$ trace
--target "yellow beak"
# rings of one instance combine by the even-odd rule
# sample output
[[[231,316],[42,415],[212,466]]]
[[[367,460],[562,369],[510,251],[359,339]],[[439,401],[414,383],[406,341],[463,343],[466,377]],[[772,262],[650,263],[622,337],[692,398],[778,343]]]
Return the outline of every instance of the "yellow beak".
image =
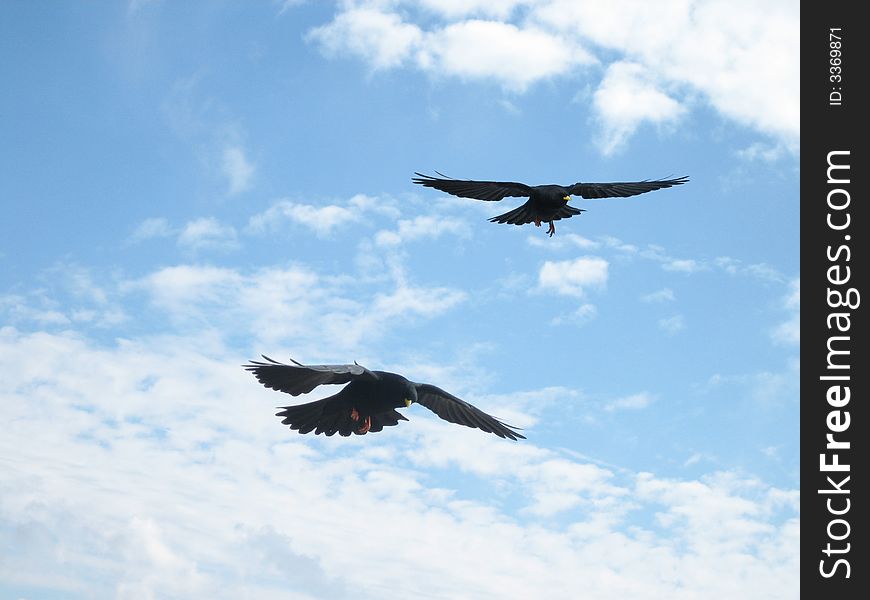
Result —
[[[567,195],[563,197],[563,199],[566,203],[567,202],[571,199],[571,196],[569,195]]]
[[[413,402],[409,399],[405,399],[405,403],[406,407],[410,407],[410,406],[412,403]]]

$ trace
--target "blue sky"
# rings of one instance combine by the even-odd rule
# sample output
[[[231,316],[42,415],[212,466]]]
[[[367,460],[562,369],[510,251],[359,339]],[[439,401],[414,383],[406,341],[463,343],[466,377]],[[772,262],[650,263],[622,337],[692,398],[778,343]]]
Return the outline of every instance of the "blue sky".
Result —
[[[581,580],[586,598],[794,598],[798,593],[799,471],[799,7],[795,2],[502,0],[498,1],[186,2],[139,0],[126,3],[5,3],[0,10],[0,197],[6,217],[0,223],[0,409],[6,426],[0,440],[0,596],[23,598],[384,598],[573,597]],[[418,405],[404,412],[411,421],[378,434],[342,439],[298,435],[281,425],[272,408],[293,400],[259,386],[239,365],[260,354],[312,363],[358,362],[436,384],[525,430],[528,440],[514,443],[442,421]],[[454,177],[563,184],[690,176],[689,184],[626,199],[572,200],[584,215],[559,222],[553,239],[541,229],[487,223],[522,200],[483,203],[412,185],[412,174],[437,170]]]

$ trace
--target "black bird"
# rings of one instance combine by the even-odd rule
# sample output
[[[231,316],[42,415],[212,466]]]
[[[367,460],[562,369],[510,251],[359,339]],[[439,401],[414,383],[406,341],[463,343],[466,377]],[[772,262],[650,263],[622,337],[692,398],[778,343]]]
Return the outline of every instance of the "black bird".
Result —
[[[462,180],[447,177],[436,171],[442,177],[434,177],[417,173],[412,182],[448,193],[455,196],[488,201],[497,201],[507,197],[529,197],[528,201],[520,207],[498,216],[490,218],[490,222],[521,225],[533,222],[538,228],[542,222],[549,222],[548,234],[551,238],[555,232],[554,221],[580,214],[585,211],[566,204],[574,196],[585,198],[627,197],[682,184],[689,180],[686,176],[673,179],[647,180],[636,182],[588,183],[579,182],[569,186],[553,185],[529,186],[523,183],[509,182]]]
[[[283,417],[282,423],[303,434],[313,431],[317,434],[348,436],[352,433],[359,435],[380,431],[386,426],[394,426],[406,418],[395,410],[418,402],[446,421],[474,428],[513,440],[526,438],[515,430],[519,428],[507,424],[434,385],[413,382],[398,374],[381,371],[371,371],[357,363],[344,365],[303,365],[291,359],[292,365],[283,364],[263,355],[266,362],[252,361],[243,367],[254,374],[258,381],[266,387],[296,396],[306,393],[323,384],[348,384],[335,395],[304,404],[282,407],[276,416]]]

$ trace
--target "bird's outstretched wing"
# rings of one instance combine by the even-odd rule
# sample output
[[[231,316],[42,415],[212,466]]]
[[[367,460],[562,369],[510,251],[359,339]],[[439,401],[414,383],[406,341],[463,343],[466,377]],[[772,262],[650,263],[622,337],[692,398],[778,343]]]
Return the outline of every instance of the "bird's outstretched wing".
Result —
[[[633,182],[591,183],[583,183],[579,182],[566,187],[570,195],[586,198],[628,197],[685,183],[688,181],[688,176],[671,179],[648,180]]]
[[[479,429],[485,432],[492,433],[500,437],[513,440],[526,438],[517,432],[518,428],[504,423],[463,400],[434,385],[428,384],[416,384],[418,396],[417,402],[431,410],[441,418],[449,422]]]
[[[455,196],[488,201],[497,201],[507,197],[519,197],[530,196],[531,187],[521,183],[511,182],[479,181],[455,179],[444,176],[440,173],[441,177],[434,177],[414,172],[417,177],[412,178],[412,182],[428,187],[434,188]]]
[[[378,376],[364,367],[355,363],[347,365],[303,365],[291,359],[292,365],[283,364],[263,355],[266,362],[258,361],[251,361],[243,367],[253,373],[259,382],[268,388],[288,393],[294,396],[310,392],[319,385],[328,384],[344,384],[356,379],[366,378],[377,381]]]

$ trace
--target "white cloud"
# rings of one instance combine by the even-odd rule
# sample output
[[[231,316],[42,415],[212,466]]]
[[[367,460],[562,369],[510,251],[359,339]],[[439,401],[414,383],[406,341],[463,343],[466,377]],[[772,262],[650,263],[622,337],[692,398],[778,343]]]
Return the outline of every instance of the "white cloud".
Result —
[[[614,399],[605,403],[604,409],[609,412],[620,410],[637,410],[645,408],[654,400],[654,396],[647,391],[627,396]]]
[[[128,0],[127,11],[129,16],[133,16],[145,7],[152,4],[156,4],[160,2],[160,0]]]
[[[387,230],[380,230],[375,236],[375,243],[380,246],[398,246],[410,241],[421,239],[437,239],[447,232],[462,237],[470,237],[470,228],[464,221],[454,218],[430,215],[416,217],[412,219],[404,219],[399,221],[397,230],[393,231]]]
[[[418,51],[417,60],[423,69],[435,73],[446,73],[465,79],[490,79],[500,83],[514,91],[523,91],[534,82],[568,72],[575,65],[592,63],[591,57],[571,39],[560,38],[535,27],[520,28],[509,23],[473,19],[451,24],[428,35],[425,46]]]
[[[179,79],[173,84],[162,105],[163,111],[174,133],[190,144],[199,161],[206,166],[211,176],[218,175],[227,181],[227,193],[231,195],[243,192],[250,188],[256,169],[244,149],[245,129],[240,120],[232,117],[230,108],[214,96],[204,92],[208,78],[206,71],[202,70],[187,78]]]
[[[637,246],[624,242],[618,238],[606,235],[604,236],[600,236],[601,242],[608,247],[619,251],[626,254],[632,255],[638,252]]]
[[[684,87],[690,96],[700,92],[705,100],[726,117],[775,137],[796,150],[799,136],[799,11],[797,5],[787,0],[769,0],[765,2],[711,0],[692,2],[680,0],[652,3],[642,3],[626,0],[604,3],[551,0],[540,3],[531,16],[560,31],[570,31],[603,47],[630,57],[658,80],[668,81]],[[763,65],[756,64],[758,55],[767,57]]]
[[[786,280],[783,274],[771,266],[764,263],[746,264],[741,260],[726,256],[721,256],[716,258],[713,262],[715,266],[720,268],[729,274],[747,274],[764,281],[779,283]]]
[[[283,221],[289,221],[306,226],[319,236],[327,236],[337,228],[359,220],[359,215],[352,209],[336,205],[317,206],[287,201],[279,201],[264,212],[249,218],[249,230],[256,232],[278,229]]]
[[[274,203],[266,210],[250,217],[246,230],[256,234],[279,231],[289,222],[307,227],[320,237],[328,237],[335,231],[352,223],[359,223],[367,213],[379,214],[394,218],[399,213],[389,198],[376,198],[359,194],[349,199],[345,205],[329,204],[320,206],[287,200],[280,200]]]
[[[574,233],[561,234],[555,238],[544,238],[532,235],[527,238],[527,243],[534,247],[545,248],[549,250],[560,250],[570,248],[595,249],[599,247],[600,243],[594,241]]]
[[[792,314],[790,318],[776,327],[772,334],[774,341],[787,345],[800,345],[800,278],[796,278],[789,283],[789,292],[784,300],[784,308]]]
[[[684,461],[683,466],[687,468],[700,463],[703,461],[710,461],[715,462],[713,457],[704,454],[699,452],[694,452],[689,458]]]
[[[209,266],[180,265],[160,269],[136,281],[123,283],[122,288],[125,293],[136,291],[144,292],[155,308],[166,313],[177,326],[200,326],[204,322],[220,330],[222,335],[231,336],[242,334],[251,335],[261,343],[271,346],[290,342],[296,347],[319,353],[325,346],[333,352],[360,350],[394,328],[398,322],[411,323],[440,316],[465,300],[467,295],[460,290],[442,286],[418,286],[405,280],[400,272],[394,273],[373,288],[357,278],[323,276],[303,266],[263,268],[252,272]]]
[[[500,19],[506,19],[514,9],[525,4],[525,0],[420,0],[420,4],[430,10],[451,19],[469,16],[482,15]]]
[[[690,274],[709,270],[713,267],[708,261],[691,258],[676,258],[668,255],[663,247],[651,244],[638,253],[640,257],[660,263],[663,270]],[[712,264],[734,274],[748,272],[749,270],[741,266],[740,261],[726,257],[718,257]]]
[[[466,79],[493,80],[514,91],[522,91],[533,82],[568,72],[573,67],[594,62],[593,58],[570,37],[558,36],[534,26],[519,27],[510,23],[492,20],[466,19],[425,31],[422,27],[406,21],[397,12],[387,12],[389,8],[374,2],[350,7],[337,15],[331,23],[312,29],[307,39],[315,41],[329,57],[348,53],[366,60],[375,70],[397,67],[403,64],[412,64],[435,76],[450,75]],[[441,5],[444,14],[460,15],[449,6]],[[505,12],[497,9],[494,14]]]
[[[674,271],[688,273],[693,273],[705,269],[704,265],[693,259],[668,259],[662,264],[662,268],[669,271]]]
[[[751,480],[741,480],[730,474],[722,473],[694,482],[667,481],[648,474],[639,474],[637,490],[641,500],[651,500],[655,498],[667,505],[666,509],[658,515],[661,523],[684,529],[692,546],[699,550],[703,543],[708,549],[717,552],[724,550],[739,552],[755,547],[760,539],[767,537],[772,531],[769,526],[759,522],[758,517],[761,512],[772,509],[781,501],[795,508],[799,500],[796,492],[782,497],[758,489],[758,483]],[[760,502],[754,502],[745,497],[741,498],[722,492],[726,490],[733,492],[742,488],[745,492],[765,498]]]
[[[366,213],[371,213],[391,218],[396,219],[400,216],[401,212],[392,198],[384,196],[371,196],[364,194],[355,194],[347,203],[352,207]]]
[[[665,1],[652,5],[626,0],[617,0],[606,5],[593,2],[574,2],[570,0],[548,0],[534,3],[533,18],[558,30],[571,31],[588,38],[606,48],[628,51],[643,57],[646,49],[654,50],[660,55],[664,54],[678,33],[688,26],[687,12],[692,8],[685,2]]]
[[[764,370],[752,373],[732,375],[715,374],[708,379],[707,386],[713,388],[720,386],[737,386],[745,396],[750,397],[756,404],[768,407],[792,403],[799,397],[799,387],[800,361],[796,357],[788,360],[784,368],[777,371]]]
[[[642,122],[669,123],[681,117],[689,107],[711,106],[723,116],[773,138],[774,145],[796,151],[799,143],[799,9],[789,0],[764,1],[681,0],[647,3],[625,0],[603,3],[568,0],[525,0],[494,2],[436,0],[414,3],[403,0],[346,2],[331,22],[312,31],[309,36],[330,56],[348,54],[362,58],[376,69],[413,66],[435,76],[455,76],[470,80],[492,80],[517,93],[537,82],[555,77],[574,77],[599,59],[611,61],[591,98],[602,124],[602,150],[609,153],[621,147]],[[587,48],[598,48],[598,57],[592,56]]]
[[[42,277],[51,282],[52,294],[42,287],[24,293],[0,295],[0,314],[5,323],[35,325],[44,328],[71,326],[75,324],[85,324],[102,328],[112,327],[124,322],[129,318],[118,298],[113,295],[108,287],[115,284],[95,280],[91,271],[78,265],[69,263],[58,263],[44,271]]]
[[[406,23],[396,14],[382,12],[374,8],[352,7],[337,15],[331,23],[314,29],[309,34],[308,39],[316,41],[327,54],[332,56],[347,53],[358,56],[370,62],[374,69],[382,69],[397,66],[409,57],[414,48],[420,44],[423,34],[419,27]]]
[[[189,221],[182,227],[173,227],[166,218],[148,218],[140,224],[129,238],[129,243],[137,243],[151,239],[171,237],[175,236],[177,245],[185,249],[196,251],[211,249],[235,249],[238,245],[237,234],[234,226],[223,224],[214,217],[202,217]]]
[[[684,316],[680,315],[674,315],[670,317],[663,318],[658,321],[658,325],[667,335],[672,336],[678,333],[686,328]]]
[[[199,250],[221,248],[234,248],[237,244],[236,230],[230,225],[223,225],[216,219],[212,217],[205,217],[188,222],[178,235],[178,245],[193,250]]]
[[[764,263],[746,265],[745,270],[746,273],[764,281],[777,282],[784,282],[784,276],[776,269]]]
[[[675,122],[686,110],[680,103],[658,89],[657,83],[651,80],[649,71],[639,64],[622,62],[617,62],[609,66],[601,83],[593,97],[593,105],[603,123],[601,146],[603,155],[609,155],[621,148],[642,122],[661,123]]]
[[[762,371],[747,378],[741,378],[752,386],[751,395],[754,400],[761,404],[775,404],[796,398],[797,379],[799,371],[796,364],[790,364],[786,370],[777,372]]]
[[[19,294],[7,294],[0,296],[0,311],[7,323],[16,323],[24,321],[35,322],[38,326],[43,327],[54,325],[68,325],[72,319],[49,303],[46,298],[40,296],[28,298]]]
[[[162,218],[149,218],[140,223],[134,231],[130,239],[133,243],[155,238],[168,237],[173,235],[173,231],[166,219]]]
[[[146,299],[136,319],[156,317],[157,331],[92,339],[80,331],[23,333],[10,327],[0,328],[0,419],[11,424],[0,439],[0,476],[8,493],[0,494],[0,544],[12,544],[5,532],[15,531],[16,553],[0,567],[2,580],[65,591],[66,596],[139,594],[160,597],[385,597],[572,597],[578,577],[589,582],[583,593],[591,599],[619,597],[731,598],[750,588],[771,599],[796,595],[798,507],[795,493],[726,473],[695,479],[668,479],[608,465],[538,445],[543,431],[584,399],[576,389],[556,387],[492,394],[485,388],[498,378],[471,365],[468,353],[457,352],[451,363],[408,355],[417,322],[444,317],[470,298],[462,289],[413,282],[395,260],[374,287],[351,274],[328,274],[299,264],[247,269],[185,264],[158,269],[135,281],[101,286],[89,272],[67,268],[71,293],[86,307],[112,305],[120,294],[131,303]],[[514,444],[442,421],[419,406],[405,412],[413,421],[366,438],[328,439],[298,436],[277,423],[272,406],[294,400],[259,386],[240,367],[250,347],[284,360],[289,355],[311,363],[357,358],[371,368],[394,368],[378,363],[373,339],[401,335],[397,372],[440,385],[509,422],[523,427],[530,440]],[[573,297],[607,285],[608,262],[594,256],[542,265],[539,286]],[[602,405],[616,416],[648,406],[656,397],[644,391]],[[411,218],[394,230],[412,239],[432,224]],[[595,313],[591,304],[582,304],[574,315],[579,320]],[[726,520],[733,531],[714,522],[706,533],[707,520]],[[751,381],[773,389],[783,381]],[[379,568],[389,587],[369,574]]]
[[[585,303],[572,312],[566,315],[560,315],[551,320],[551,324],[555,326],[566,324],[572,324],[581,326],[595,318],[598,313],[596,305]]]
[[[745,148],[738,150],[736,154],[742,159],[750,163],[759,161],[774,162],[780,159],[789,150],[781,144],[769,144],[760,142],[756,142]]]
[[[238,366],[239,357],[191,338],[125,340],[103,348],[77,335],[24,334],[7,327],[0,330],[0,376],[5,383],[0,418],[11,425],[0,439],[0,478],[7,486],[0,498],[0,541],[17,547],[0,568],[4,581],[74,596],[133,594],[152,596],[234,598],[248,593],[259,598],[356,596],[360,598],[437,596],[479,598],[571,597],[582,578],[585,598],[734,598],[751,588],[760,598],[792,598],[797,596],[799,495],[724,471],[696,479],[677,479],[616,470],[536,446],[534,442],[512,443],[443,422],[422,409],[406,411],[413,421],[379,434],[343,439],[298,436],[279,424],[271,408],[280,395],[261,388]],[[440,474],[457,471],[486,491],[476,499],[463,487],[444,486]],[[20,356],[40,356],[38,361],[18,361]]]
[[[580,297],[584,295],[586,290],[590,288],[603,288],[606,284],[608,276],[608,262],[604,259],[597,257],[582,257],[574,260],[558,261],[546,261],[542,266],[539,272],[539,289],[543,290],[554,291],[559,294]]]
[[[236,194],[244,191],[248,189],[254,172],[254,166],[250,164],[242,148],[236,146],[232,146],[224,149],[222,157],[222,171],[229,181],[229,194]]]
[[[463,291],[446,288],[416,288],[401,284],[396,290],[389,294],[379,294],[375,297],[372,309],[373,315],[381,319],[408,314],[415,314],[428,317],[433,317],[441,314],[465,300],[467,295]]]
[[[273,0],[273,2],[281,5],[278,12],[279,15],[282,14],[292,7],[297,6],[306,2],[308,0]]]
[[[181,265],[159,269],[137,282],[128,283],[125,287],[134,289],[138,288],[146,290],[158,305],[178,315],[195,311],[197,305],[208,303],[212,304],[222,302],[227,296],[232,296],[244,280],[240,274],[228,268],[205,266]]]
[[[675,300],[674,292],[669,288],[664,288],[641,296],[641,301],[649,303],[658,303],[671,302]]]
[[[790,290],[787,296],[786,296],[784,304],[786,309],[793,310],[800,310],[800,277],[799,277],[792,280],[789,285]]]
[[[761,449],[762,454],[769,458],[773,460],[779,460],[781,448],[778,446],[766,446]]]

